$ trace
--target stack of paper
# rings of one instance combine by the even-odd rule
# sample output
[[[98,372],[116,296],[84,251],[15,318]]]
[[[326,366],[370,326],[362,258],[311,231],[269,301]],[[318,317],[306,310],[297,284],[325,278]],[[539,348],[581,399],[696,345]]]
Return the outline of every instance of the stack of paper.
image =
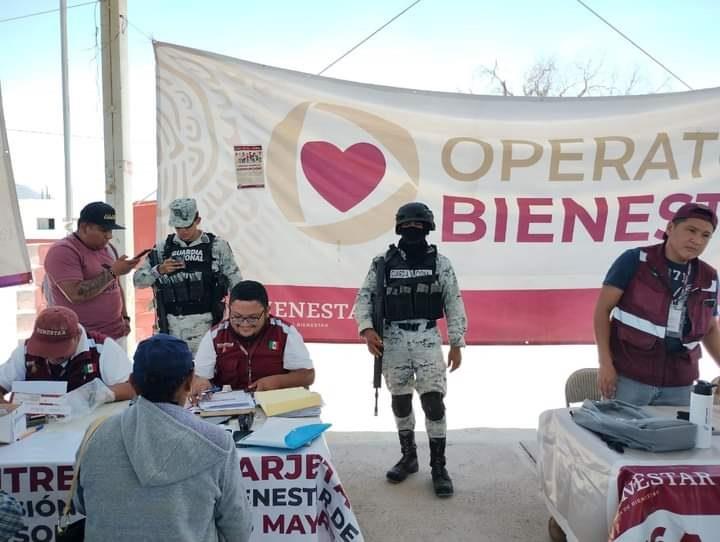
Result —
[[[219,392],[213,394],[210,399],[200,401],[199,404],[200,415],[205,417],[212,416],[229,416],[246,413],[253,411],[256,405],[252,397],[244,391],[238,390],[239,391]]]
[[[31,414],[61,416],[66,416],[70,415],[71,411],[70,407],[62,403],[67,390],[67,382],[63,381],[15,381],[12,385],[12,402],[16,404],[23,404],[25,408],[25,413]]]
[[[244,438],[237,442],[238,445],[268,447],[290,449],[296,449],[311,442],[332,425],[325,423],[308,423],[300,420],[279,418],[267,418],[263,424]]]
[[[281,415],[289,412],[316,407],[322,406],[322,399],[319,393],[310,391],[300,387],[282,389],[258,392],[255,393],[255,400],[260,405],[267,416],[272,416]]]

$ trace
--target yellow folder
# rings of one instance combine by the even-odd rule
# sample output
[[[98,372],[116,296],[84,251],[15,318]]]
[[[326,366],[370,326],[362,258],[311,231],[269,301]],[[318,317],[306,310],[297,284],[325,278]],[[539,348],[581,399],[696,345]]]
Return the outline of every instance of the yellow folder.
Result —
[[[256,392],[255,397],[256,403],[260,405],[267,416],[272,416],[306,408],[321,406],[322,402],[320,394],[316,392],[312,392],[302,387],[295,387],[293,388]]]

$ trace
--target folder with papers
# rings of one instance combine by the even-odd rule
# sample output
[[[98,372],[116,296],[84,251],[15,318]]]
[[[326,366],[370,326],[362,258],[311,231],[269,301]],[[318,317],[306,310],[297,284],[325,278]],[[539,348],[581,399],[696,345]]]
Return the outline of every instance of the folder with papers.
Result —
[[[302,420],[281,418],[267,418],[263,424],[247,436],[237,442],[238,445],[292,449],[296,449],[313,441],[332,425],[328,423],[308,423]]]
[[[273,416],[280,415],[285,413],[313,407],[319,407],[323,404],[320,394],[316,392],[313,392],[301,387],[290,388],[257,392],[255,394],[255,401],[260,405],[267,416]]]

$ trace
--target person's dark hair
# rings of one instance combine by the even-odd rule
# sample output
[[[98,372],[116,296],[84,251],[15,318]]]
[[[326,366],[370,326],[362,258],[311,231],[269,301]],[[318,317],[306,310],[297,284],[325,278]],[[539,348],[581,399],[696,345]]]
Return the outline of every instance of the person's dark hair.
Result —
[[[133,381],[136,392],[147,400],[154,403],[169,402],[174,402],[177,391],[184,383],[193,371],[192,367],[189,372],[182,376],[173,375],[171,376],[159,373],[145,373],[142,383],[134,379]]]
[[[268,295],[264,286],[259,282],[251,280],[243,280],[233,287],[230,293],[230,303],[237,301],[256,301],[267,309],[269,305]]]

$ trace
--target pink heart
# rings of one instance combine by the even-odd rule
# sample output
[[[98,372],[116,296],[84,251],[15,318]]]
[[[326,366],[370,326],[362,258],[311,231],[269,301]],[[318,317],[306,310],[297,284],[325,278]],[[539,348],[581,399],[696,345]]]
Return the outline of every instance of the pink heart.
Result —
[[[301,151],[301,163],[305,176],[316,191],[327,201],[341,212],[346,212],[363,200],[373,191],[385,174],[386,162],[381,150],[369,143],[355,143],[343,151],[330,142],[322,141],[312,141],[304,144]]]

